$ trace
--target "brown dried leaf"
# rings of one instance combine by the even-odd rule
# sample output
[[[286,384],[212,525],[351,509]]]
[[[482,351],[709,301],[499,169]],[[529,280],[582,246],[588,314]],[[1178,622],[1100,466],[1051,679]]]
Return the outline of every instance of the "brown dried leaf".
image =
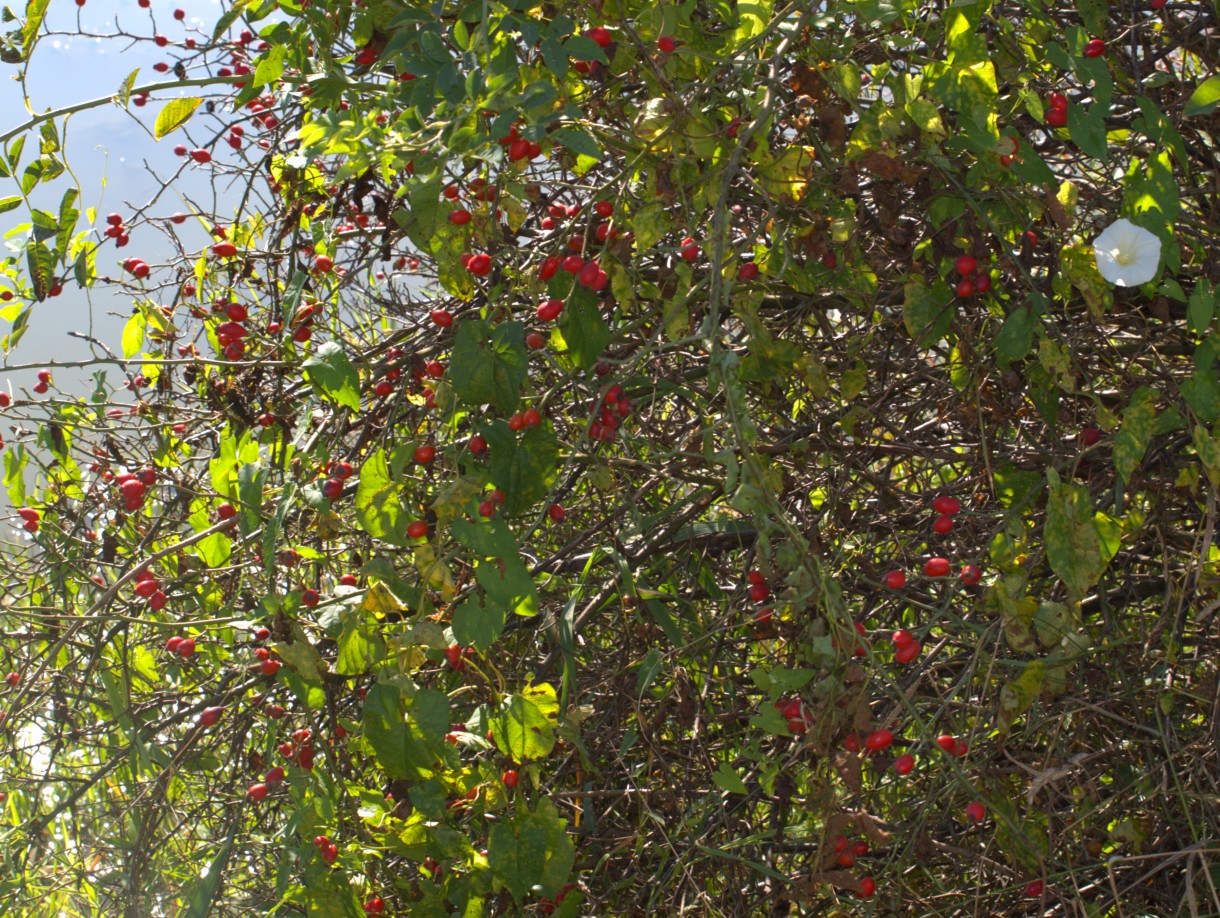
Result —
[[[799,95],[807,96],[818,102],[825,101],[829,96],[829,86],[822,75],[801,61],[797,61],[794,65],[792,74],[788,82],[790,88]]]
[[[843,889],[853,892],[860,892],[862,888],[858,877],[847,871],[836,870],[834,871],[823,871],[813,874],[810,878],[810,883],[814,885],[821,884],[828,884],[839,889]]]
[[[821,107],[817,113],[822,137],[827,145],[832,151],[841,152],[846,149],[849,133],[846,126],[844,106],[833,104]]]
[[[862,776],[862,758],[857,754],[843,753],[835,760],[835,766],[846,787],[854,793],[860,793],[863,787]]]
[[[896,181],[903,173],[903,162],[896,157],[889,156],[874,150],[869,150],[859,159],[859,163],[862,168],[878,178],[887,181]]]

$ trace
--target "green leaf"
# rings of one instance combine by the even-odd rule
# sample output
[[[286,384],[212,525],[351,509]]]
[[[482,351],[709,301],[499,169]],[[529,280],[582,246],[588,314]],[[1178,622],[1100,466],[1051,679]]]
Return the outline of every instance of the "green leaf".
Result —
[[[1220,484],[1220,444],[1203,425],[1196,425],[1193,431],[1193,443],[1199,460],[1202,464],[1209,480],[1214,487]]]
[[[908,279],[904,286],[904,303],[903,314],[904,324],[909,334],[923,347],[929,347],[944,338],[951,326],[954,315],[952,294],[947,285],[940,281],[930,289],[923,278],[917,276]]]
[[[762,34],[772,20],[773,12],[773,5],[771,0],[737,0],[736,6],[737,16],[737,24],[733,38],[735,44],[738,48],[744,43]]]
[[[1155,401],[1156,393],[1147,387],[1140,386],[1133,395],[1131,402],[1124,412],[1122,427],[1114,438],[1113,453],[1114,465],[1124,486],[1130,483],[1132,474],[1142,460],[1151,437],[1156,417]]]
[[[562,79],[566,74],[569,68],[569,58],[568,53],[559,42],[552,39],[545,39],[540,46],[540,50],[544,63],[556,79]]]
[[[9,212],[22,205],[24,199],[18,195],[0,198],[0,214]]]
[[[278,81],[283,74],[285,69],[286,45],[274,45],[271,49],[258,63],[255,69],[253,85],[261,87]]]
[[[644,251],[650,248],[670,232],[671,228],[669,217],[662,203],[658,201],[652,201],[643,205],[631,218],[631,229],[636,238],[636,245],[637,251]]]
[[[1205,333],[1214,316],[1217,304],[1217,290],[1205,279],[1200,279],[1196,284],[1189,299],[1187,311],[1187,317],[1188,325],[1192,332],[1199,334]]]
[[[494,740],[501,753],[512,758],[517,763],[545,758],[554,747],[556,740],[554,729],[557,719],[557,707],[554,689],[544,683],[527,689],[523,694],[506,696],[491,716],[490,723]],[[542,707],[537,701],[545,702]]]
[[[721,762],[716,771],[712,776],[713,782],[719,787],[727,792],[744,795],[748,793],[748,789],[739,774],[726,762]]]
[[[241,823],[235,819],[232,823],[232,830],[223,843],[220,850],[208,865],[206,873],[194,886],[182,918],[204,918],[213,913],[214,900],[219,889],[233,846],[235,836]]]
[[[386,656],[386,646],[377,626],[376,620],[361,608],[349,610],[343,618],[343,627],[338,640],[337,654],[334,670],[338,675],[357,676],[368,672]]]
[[[183,97],[170,100],[160,111],[156,119],[154,127],[154,135],[157,140],[161,139],[182,127],[189,121],[197,107],[202,103],[202,99],[197,97]]]
[[[1027,711],[1040,692],[1045,677],[1046,665],[1041,659],[1028,662],[1021,675],[1001,688],[999,703],[999,724],[1001,733],[1006,734],[1017,718]]]
[[[1097,103],[1088,106],[1077,104],[1068,107],[1067,126],[1072,141],[1086,154],[1103,162],[1108,160],[1108,146],[1106,136],[1105,116],[1107,108]]]
[[[521,387],[528,369],[528,358],[524,345],[525,329],[523,324],[513,321],[501,323],[493,329],[485,321],[468,319],[460,323],[454,343],[448,376],[458,397],[470,408],[492,403],[500,412],[511,412],[519,401]]]
[[[1094,521],[1095,512],[1087,488],[1073,483],[1063,483],[1054,469],[1048,467],[1047,474],[1049,489],[1044,537],[1046,553],[1051,568],[1067,587],[1071,601],[1079,602],[1097,581],[1106,566],[1102,562],[1098,535]]]
[[[26,7],[26,19],[22,27],[21,32],[24,59],[28,59],[40,32],[46,12],[49,7],[50,0],[29,0]]]
[[[135,312],[125,324],[122,336],[122,349],[124,358],[129,359],[139,353],[143,346],[145,337],[146,321],[142,312]]]
[[[484,428],[483,433],[489,445],[492,482],[507,495],[503,510],[507,516],[516,516],[529,510],[548,493],[556,478],[559,453],[554,428],[548,420],[536,427],[526,429],[519,437],[501,420]]]
[[[601,159],[603,150],[596,140],[588,131],[578,127],[563,127],[550,132],[549,137],[576,153],[594,159]]]
[[[362,464],[355,500],[357,522],[369,535],[398,544],[406,544],[406,530],[410,521],[401,503],[401,487],[392,481],[385,449],[379,449]]]
[[[537,804],[537,810],[519,809],[511,818],[494,823],[488,838],[488,861],[493,877],[507,888],[518,904],[532,896],[534,887],[542,886],[541,895],[554,896],[567,880],[574,862],[574,845],[565,830],[566,822],[559,817],[553,804],[544,798]]]
[[[139,68],[130,72],[120,85],[116,94],[119,104],[124,107],[127,107],[130,101],[132,91],[138,76]]]
[[[1025,306],[1018,306],[1007,316],[995,341],[996,357],[997,363],[1002,367],[1025,358],[1031,351],[1036,323],[1031,309]]]
[[[1220,75],[1213,75],[1196,87],[1184,106],[1183,113],[1185,117],[1197,117],[1209,115],[1220,105]]]
[[[303,362],[306,377],[316,391],[327,399],[356,411],[360,410],[359,376],[340,345],[331,340],[322,345]]]
[[[43,242],[31,242],[27,249],[27,261],[30,280],[34,290],[36,299],[40,301],[45,299],[54,279],[54,272],[57,262],[55,255]]]
[[[395,778],[425,780],[432,776],[438,757],[432,753],[417,727],[408,723],[401,689],[393,685],[375,684],[368,692],[363,705],[362,722],[364,736],[372,747],[376,758],[389,776]]]
[[[567,54],[579,61],[598,62],[609,65],[609,61],[602,47],[590,38],[583,35],[573,35],[566,40],[563,46]]]
[[[455,641],[465,646],[473,646],[484,652],[492,647],[503,631],[506,621],[506,611],[503,605],[495,602],[484,603],[478,595],[470,594],[453,609],[451,622]]]
[[[560,317],[559,323],[569,353],[577,365],[583,369],[590,369],[602,356],[611,338],[611,332],[601,313],[596,294],[584,286],[576,285]]]

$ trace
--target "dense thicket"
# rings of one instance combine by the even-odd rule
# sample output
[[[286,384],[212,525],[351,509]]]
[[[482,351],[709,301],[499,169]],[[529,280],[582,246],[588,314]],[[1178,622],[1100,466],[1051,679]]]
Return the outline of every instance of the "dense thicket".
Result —
[[[193,33],[159,7],[122,23],[126,37],[165,49],[157,83],[135,73],[114,98],[218,192],[183,221],[160,202],[103,219],[65,166],[65,109],[5,134],[3,208],[30,215],[1,281],[8,366],[20,366],[23,330],[55,319],[46,300],[82,288],[131,310],[121,341],[96,342],[96,387],[85,393],[40,384],[4,395],[6,487],[29,540],[7,554],[0,669],[8,672],[0,761],[5,837],[0,896],[5,915],[1006,915],[1217,914],[1217,587],[1214,527],[1220,456],[1217,364],[1216,7],[1197,3],[889,2],[482,3],[251,3],[228,6],[213,31]],[[1151,234],[1160,252],[1136,286],[1113,286],[1099,272],[1093,240],[1122,217]],[[20,71],[40,50],[47,0],[31,0],[3,58]],[[157,237],[172,241],[168,258],[139,255]]]

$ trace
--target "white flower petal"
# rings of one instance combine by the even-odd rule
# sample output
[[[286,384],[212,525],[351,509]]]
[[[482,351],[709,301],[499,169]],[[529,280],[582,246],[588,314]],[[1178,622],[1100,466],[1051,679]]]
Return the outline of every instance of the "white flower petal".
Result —
[[[1099,272],[1107,282],[1120,286],[1135,286],[1153,280],[1159,268],[1161,252],[1161,241],[1156,235],[1122,217],[1116,221],[1098,236],[1094,243],[1095,257]]]

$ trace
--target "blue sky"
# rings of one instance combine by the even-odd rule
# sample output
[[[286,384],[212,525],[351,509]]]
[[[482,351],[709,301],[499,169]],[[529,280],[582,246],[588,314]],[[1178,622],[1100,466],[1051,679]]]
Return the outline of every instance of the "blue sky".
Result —
[[[141,9],[134,0],[88,0],[82,9],[68,0],[56,0],[50,4],[46,35],[35,50],[25,81],[33,111],[44,111],[113,94],[131,71],[140,68],[139,82],[166,79],[151,69],[159,61],[174,62],[175,47],[159,48],[150,40],[97,36],[123,34],[147,39],[159,32],[178,45],[191,33],[202,40],[222,11],[219,0],[154,0],[151,9]],[[182,164],[171,148],[185,139],[178,133],[156,143],[151,135],[151,124],[170,94],[163,94],[143,108],[127,112],[110,103],[71,116],[64,137],[67,161],[78,178],[82,194],[78,207],[98,207],[100,225],[110,211],[128,214],[151,199],[160,185],[157,175],[173,176]],[[99,338],[115,345],[132,304],[101,292],[88,294],[69,282],[61,296],[36,306],[27,335],[5,361],[5,367],[90,357],[87,344],[66,334],[68,330],[90,331]],[[151,263],[170,254],[167,240],[150,226],[135,232],[128,247],[118,250],[109,242],[98,254],[99,271],[110,274],[125,257],[133,254]],[[0,130],[9,130],[28,118],[20,84],[12,78],[18,68],[0,63]],[[210,202],[212,194],[202,176],[187,168],[170,189]],[[34,193],[39,202],[54,209],[71,179],[66,175]],[[175,193],[163,196],[150,214],[161,215],[190,210]],[[33,383],[33,372],[0,370],[0,386]],[[89,371],[57,371],[56,382],[62,391],[90,376]],[[1,217],[4,232],[29,219],[22,208]],[[18,193],[12,179],[0,179],[0,197]],[[176,7],[187,11],[185,22],[173,18]],[[191,240],[196,248],[203,243],[202,233]],[[19,247],[23,238],[13,238],[7,244]],[[7,323],[0,322],[0,334],[8,332]]]

